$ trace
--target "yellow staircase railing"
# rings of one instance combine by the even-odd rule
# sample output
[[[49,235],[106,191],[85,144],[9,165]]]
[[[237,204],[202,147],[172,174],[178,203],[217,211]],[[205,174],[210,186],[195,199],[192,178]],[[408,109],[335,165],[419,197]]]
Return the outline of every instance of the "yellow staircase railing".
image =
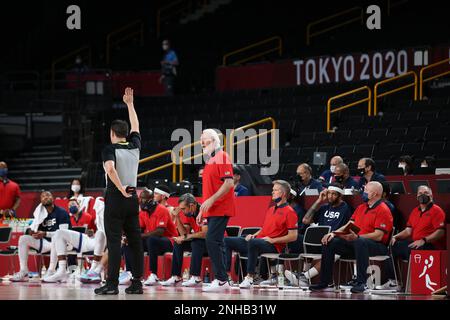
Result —
[[[235,62],[231,65],[238,65],[255,59],[265,55],[274,52],[278,52],[278,55],[281,56],[283,51],[283,42],[280,36],[274,36],[254,43],[236,50],[232,51],[228,53],[223,56],[223,66],[226,66],[230,57],[235,56],[242,53],[252,51],[250,50],[266,44],[273,43],[273,47],[266,49],[257,53],[251,53],[250,55]]]
[[[362,24],[364,20],[364,13],[363,8],[358,6],[359,7],[354,7],[323,18],[319,19],[308,24],[306,28],[306,45],[310,45],[311,38],[328,32],[341,27],[352,23],[358,21]],[[310,29],[314,26],[316,26],[328,21],[350,14],[351,13],[356,13],[347,19],[343,21],[326,28],[318,30],[312,33]]]
[[[420,69],[420,74],[419,89],[420,87],[419,94],[419,99],[422,100],[423,98],[423,83],[427,82],[445,75],[450,74],[450,68],[449,64],[450,62],[450,58],[449,58],[424,67]],[[449,70],[446,71],[433,76],[427,77],[429,78],[424,78],[424,72],[427,70],[434,69],[435,67],[446,64],[448,65]]]
[[[106,64],[109,65],[110,61],[112,47],[116,46],[124,41],[136,36],[139,36],[140,45],[143,45],[144,41],[144,24],[142,20],[136,20],[111,32],[107,35],[106,40]]]
[[[331,114],[340,111],[357,105],[362,103],[367,102],[368,106],[368,116],[371,116],[371,101],[372,91],[369,86],[365,86],[334,96],[328,99],[327,106],[327,110],[326,129],[329,134],[335,131],[331,127]],[[367,98],[361,99],[357,101],[344,105],[332,110],[331,107],[331,102],[335,100],[362,91],[367,91],[368,93]]]
[[[55,88],[56,68],[59,64],[63,68],[67,68],[74,65],[74,61],[75,57],[79,55],[87,59],[88,65],[91,65],[92,59],[92,52],[90,46],[86,45],[74,50],[63,56],[54,60],[51,65],[51,82],[52,92]]]
[[[174,161],[175,158],[172,150],[167,150],[150,156],[139,160],[139,164],[147,163],[147,162],[163,157],[167,155],[171,155],[171,162],[149,170],[142,172],[137,175],[138,178],[164,169],[170,167],[172,167],[172,181],[176,183],[176,164]]]
[[[417,90],[418,84],[417,75],[414,71],[410,71],[403,74],[387,79],[377,82],[374,87],[373,108],[373,115],[377,115],[377,99],[397,92],[411,87],[414,87],[414,101],[418,100],[417,99]],[[379,86],[396,80],[404,78],[409,76],[413,76],[414,80],[414,82],[410,84],[402,86],[398,88],[385,92],[381,94],[378,94],[378,90]]]

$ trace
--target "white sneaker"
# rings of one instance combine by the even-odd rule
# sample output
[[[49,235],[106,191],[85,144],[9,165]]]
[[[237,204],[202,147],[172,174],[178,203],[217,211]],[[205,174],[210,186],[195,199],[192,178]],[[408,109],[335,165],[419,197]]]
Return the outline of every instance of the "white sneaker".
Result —
[[[262,286],[274,286],[278,284],[277,277],[275,276],[270,276],[270,278],[266,280],[260,282],[259,285]],[[244,280],[243,283],[245,280],[244,278]]]
[[[376,286],[375,289],[378,290],[392,290],[399,291],[400,288],[396,281],[394,280],[389,279],[385,284]]]
[[[181,283],[182,282],[182,278],[178,278],[177,276],[171,276],[167,281],[163,281],[159,282],[160,285],[165,286],[175,286]]]
[[[21,270],[13,275],[10,279],[10,281],[15,282],[25,282],[29,281],[28,271],[23,271]]]
[[[144,281],[144,285],[149,286],[153,286],[158,284],[159,280],[156,275],[152,273],[153,274],[150,274],[148,278]]]
[[[66,270],[62,271],[57,270],[59,271],[50,276],[42,279],[42,282],[49,283],[63,282],[67,282],[67,280],[69,277],[68,272],[67,274]]]
[[[298,280],[297,275],[289,270],[285,270],[285,274],[284,272],[286,278],[290,283],[290,284],[294,286],[298,286],[299,281]]]
[[[182,282],[182,286],[185,287],[191,287],[200,286],[202,285],[202,281],[197,279],[195,276],[191,276],[189,280]]]
[[[55,274],[57,272],[54,270],[47,270],[45,274],[42,279],[44,279],[51,276]]]
[[[239,288],[244,289],[248,289],[252,287],[253,285],[253,279],[246,276],[243,281],[239,284]]]
[[[219,292],[223,291],[228,290],[231,288],[228,281],[222,282],[218,281],[220,280],[215,279],[211,284],[211,285],[207,287],[203,287],[202,290],[204,292]]]
[[[132,276],[131,272],[127,271],[123,271],[119,276],[119,285],[130,285],[131,283]]]

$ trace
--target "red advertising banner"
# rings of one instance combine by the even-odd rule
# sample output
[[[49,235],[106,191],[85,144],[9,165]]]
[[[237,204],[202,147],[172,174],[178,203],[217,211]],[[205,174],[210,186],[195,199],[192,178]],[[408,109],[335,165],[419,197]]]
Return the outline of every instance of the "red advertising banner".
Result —
[[[345,83],[379,80],[393,77],[450,57],[449,45],[435,48],[408,48],[397,50],[383,50],[364,53],[354,53],[331,56],[326,55],[322,56],[284,61],[277,63],[256,64],[234,67],[219,67],[216,72],[216,89],[220,91],[244,89],[279,87],[288,87]]]
[[[430,294],[446,285],[447,269],[446,263],[447,261],[447,251],[443,250],[412,250],[410,255],[411,271],[411,294],[420,294],[425,295]]]

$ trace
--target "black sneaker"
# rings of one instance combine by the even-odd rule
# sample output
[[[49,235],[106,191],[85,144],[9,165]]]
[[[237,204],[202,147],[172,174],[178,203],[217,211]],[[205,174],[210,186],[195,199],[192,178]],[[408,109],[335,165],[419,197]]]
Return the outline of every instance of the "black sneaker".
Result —
[[[318,283],[320,284],[316,284],[309,286],[309,290],[314,291],[326,292],[330,292],[335,290],[334,288],[334,284],[328,284]]]
[[[97,288],[94,290],[95,294],[100,295],[117,295],[119,292],[118,287],[114,287],[110,285],[107,284],[103,286],[98,288]]]
[[[355,280],[357,279],[353,279],[351,280],[345,284],[344,285],[340,285],[340,289],[347,290],[349,290],[358,284],[359,283]]]
[[[141,281],[139,280],[132,279],[131,281],[131,285],[125,289],[125,293],[130,294],[143,294],[143,286]]]
[[[366,283],[357,283],[356,285],[351,288],[351,292],[354,293],[364,293],[367,288],[365,284]]]

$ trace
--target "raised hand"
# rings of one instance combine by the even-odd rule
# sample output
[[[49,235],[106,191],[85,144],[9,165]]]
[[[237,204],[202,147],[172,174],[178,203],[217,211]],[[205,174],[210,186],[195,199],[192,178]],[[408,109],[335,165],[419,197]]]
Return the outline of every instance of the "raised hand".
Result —
[[[133,104],[133,89],[129,87],[127,87],[123,96],[123,100],[125,104],[130,105],[128,104]]]

